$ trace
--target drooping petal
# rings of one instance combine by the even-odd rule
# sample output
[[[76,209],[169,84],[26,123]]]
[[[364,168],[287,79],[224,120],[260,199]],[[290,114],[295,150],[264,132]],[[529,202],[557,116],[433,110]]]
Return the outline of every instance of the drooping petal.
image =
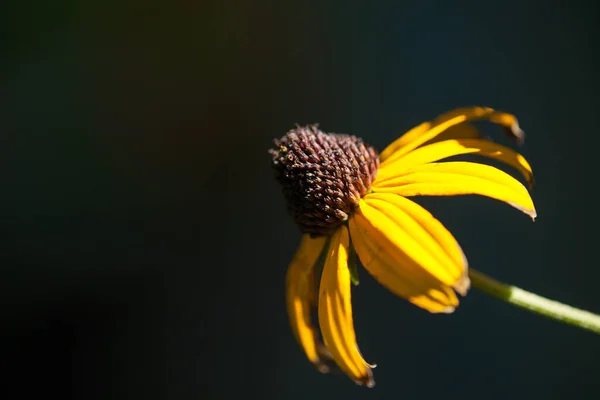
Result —
[[[482,138],[482,133],[473,125],[467,122],[463,122],[449,127],[445,130],[427,141],[422,143],[421,146],[431,144],[440,141],[455,139],[471,139]],[[419,135],[423,133],[437,122],[433,120],[433,124],[430,122],[426,122],[411,130],[413,132],[410,136],[408,135],[410,131],[401,136],[402,141],[400,144],[405,145],[411,141],[417,139]],[[385,157],[382,160],[380,157],[380,161],[385,162],[389,158]],[[394,153],[391,151],[390,155]]]
[[[317,289],[317,282],[314,275],[315,265],[325,245],[327,237],[312,238],[308,235],[304,235],[299,247],[288,268],[286,276],[286,297],[289,321],[294,335],[304,351],[308,359],[322,372],[327,372],[328,368],[325,362],[327,357],[324,350],[324,346],[320,341],[318,332],[311,321],[311,310],[312,304],[316,303]]]
[[[456,139],[438,142],[418,148],[402,157],[382,163],[378,172],[377,179],[380,182],[393,178],[401,174],[410,168],[444,159],[453,156],[467,154],[475,154],[491,158],[502,162],[518,170],[523,176],[531,187],[533,184],[533,176],[531,166],[523,156],[509,148],[483,139]]]
[[[463,123],[458,124],[450,127],[446,130],[428,141],[423,143],[422,146],[430,144],[441,141],[453,139],[473,139],[482,138],[482,133],[473,125],[464,121]]]
[[[424,122],[412,128],[386,147],[379,155],[380,162],[384,162],[389,157],[396,152],[401,150],[406,146],[418,139],[418,137],[426,133],[432,126],[431,122]]]
[[[426,122],[412,129],[388,146],[380,155],[381,162],[402,157],[418,147],[432,140],[452,127],[456,126],[465,122],[484,119],[502,126],[510,132],[512,136],[522,141],[524,135],[518,124],[516,117],[514,115],[498,111],[485,107],[468,107],[457,109],[441,115],[432,122]]]
[[[458,242],[442,223],[423,207],[411,200],[392,193],[371,193],[364,198],[365,202],[385,214],[397,224],[399,228],[410,234],[425,250],[435,255],[440,264],[440,268],[445,268],[452,279],[450,283],[461,295],[465,295],[470,286],[468,275],[468,262]],[[439,279],[438,273],[434,271],[428,271],[434,276]],[[403,242],[403,246],[408,245]],[[433,269],[433,265],[428,266]]]
[[[489,197],[505,202],[527,214],[535,220],[536,214],[533,202],[527,190],[519,181],[502,171],[492,166],[468,162],[443,162],[441,163],[431,163],[409,169],[403,175],[383,181],[376,180],[372,188],[373,192],[386,193],[395,193],[405,197],[416,196],[446,196],[475,194]]]
[[[392,228],[396,231],[394,235],[389,234],[389,241],[393,243],[397,251],[401,252],[423,268],[436,279],[448,286],[452,286],[464,275],[467,266],[466,259],[456,240],[444,226],[427,211],[412,201],[392,193],[373,193],[366,196],[361,203],[361,213],[376,227],[380,225],[382,232],[385,226],[393,224]]]
[[[507,135],[517,143],[522,143],[525,137],[524,133],[520,128],[517,120],[514,115],[487,107],[482,107],[472,106],[470,107],[461,107],[444,113],[435,118],[432,123],[435,125],[451,119],[459,115],[467,115],[467,121],[486,120],[499,125],[504,128]]]
[[[335,362],[351,379],[360,384],[365,384],[371,388],[374,384],[371,367],[363,358],[357,346],[353,322],[351,299],[351,278],[348,263],[349,235],[346,226],[341,226],[331,238],[330,244],[321,279],[319,294],[318,310],[319,322],[323,339]]]
[[[350,219],[349,223],[352,240],[363,266],[376,280],[395,294],[406,299],[416,305],[433,313],[452,313],[458,304],[458,299],[451,288],[432,275],[420,264],[407,253],[397,238],[405,239],[406,235],[395,222],[386,215],[361,200],[359,209]]]

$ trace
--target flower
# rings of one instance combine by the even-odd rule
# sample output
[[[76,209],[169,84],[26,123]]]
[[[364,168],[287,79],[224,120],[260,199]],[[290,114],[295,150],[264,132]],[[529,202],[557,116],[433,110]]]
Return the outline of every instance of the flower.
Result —
[[[469,154],[484,156],[509,165],[521,173],[528,184],[533,185],[532,169],[525,158],[509,148],[484,139],[470,121],[485,120],[501,125],[513,139],[522,142],[524,135],[514,115],[482,107],[471,107],[453,110],[413,128],[391,144],[380,154],[362,140],[353,136],[323,133],[317,126],[297,127],[275,142],[275,148],[271,150],[277,180],[281,183],[290,213],[304,235],[286,274],[286,294],[289,319],[294,334],[309,360],[322,372],[328,372],[331,360],[355,382],[373,387],[372,366],[364,360],[357,346],[352,315],[351,288],[354,277],[354,253],[358,256],[363,267],[380,283],[395,294],[432,313],[452,313],[459,303],[456,293],[465,296],[470,286],[467,260],[453,235],[429,212],[408,198],[414,196],[446,196],[476,194],[500,200],[535,218],[536,212],[528,190],[515,178],[492,166],[464,161],[439,161],[453,156]],[[317,307],[320,335],[312,321],[312,310]]]

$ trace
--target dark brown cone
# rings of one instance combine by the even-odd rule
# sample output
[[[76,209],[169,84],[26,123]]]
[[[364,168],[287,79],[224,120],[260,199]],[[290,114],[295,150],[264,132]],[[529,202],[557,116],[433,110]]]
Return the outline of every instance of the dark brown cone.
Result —
[[[290,214],[303,233],[309,233],[313,236],[329,235],[349,217],[361,198],[367,194],[377,173],[379,162],[377,151],[361,139],[351,135],[327,133],[318,130],[316,125],[295,128],[280,139],[274,139],[275,148],[268,151],[273,157],[273,166],[276,172],[276,178],[282,186]]]

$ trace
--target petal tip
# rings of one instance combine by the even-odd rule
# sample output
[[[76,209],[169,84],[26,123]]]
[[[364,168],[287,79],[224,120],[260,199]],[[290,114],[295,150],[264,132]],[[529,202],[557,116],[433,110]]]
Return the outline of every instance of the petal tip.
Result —
[[[516,121],[512,123],[508,129],[511,135],[519,146],[523,145],[524,143],[525,137],[525,133],[520,127],[517,121],[515,120]]]
[[[446,314],[452,314],[455,310],[456,308],[452,306],[451,306],[444,308],[441,312],[441,313]]]
[[[470,288],[471,284],[471,282],[467,272],[465,272],[453,286],[453,289],[462,296],[466,296]]]
[[[534,222],[537,217],[537,213],[535,209],[536,208],[527,208],[513,202],[507,202],[508,204],[517,209],[521,211],[531,217]]]
[[[356,385],[366,386],[368,388],[373,388],[375,385],[375,383],[372,372],[369,370],[366,376],[359,379],[355,380]]]
[[[537,217],[537,213],[534,207],[528,214],[531,218],[534,223]]]
[[[330,372],[330,367],[325,364],[319,361],[314,364],[317,370],[321,373],[326,374]]]

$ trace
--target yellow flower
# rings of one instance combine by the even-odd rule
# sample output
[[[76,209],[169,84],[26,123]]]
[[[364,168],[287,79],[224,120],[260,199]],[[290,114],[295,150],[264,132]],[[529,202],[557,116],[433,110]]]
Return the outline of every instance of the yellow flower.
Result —
[[[523,134],[514,116],[488,108],[473,107],[454,110],[415,127],[388,146],[380,155],[370,146],[354,136],[322,133],[316,126],[298,127],[275,142],[276,148],[271,151],[278,181],[282,184],[290,213],[304,234],[287,272],[286,293],[289,318],[293,332],[309,360],[323,372],[328,372],[328,361],[332,360],[355,382],[373,387],[372,366],[364,360],[357,346],[352,316],[351,293],[353,274],[352,255],[356,252],[364,268],[382,285],[415,305],[433,313],[452,313],[459,302],[455,293],[465,296],[470,286],[467,261],[454,236],[425,209],[407,198],[414,196],[445,196],[475,194],[500,200],[535,218],[536,214],[533,202],[526,188],[517,180],[499,169],[484,164],[456,161],[438,162],[455,155],[475,154],[491,158],[515,168],[529,184],[533,184],[531,167],[524,157],[509,148],[484,139],[470,121],[487,120],[504,127],[513,138],[522,141]],[[312,322],[312,310],[317,307],[320,335]]]

